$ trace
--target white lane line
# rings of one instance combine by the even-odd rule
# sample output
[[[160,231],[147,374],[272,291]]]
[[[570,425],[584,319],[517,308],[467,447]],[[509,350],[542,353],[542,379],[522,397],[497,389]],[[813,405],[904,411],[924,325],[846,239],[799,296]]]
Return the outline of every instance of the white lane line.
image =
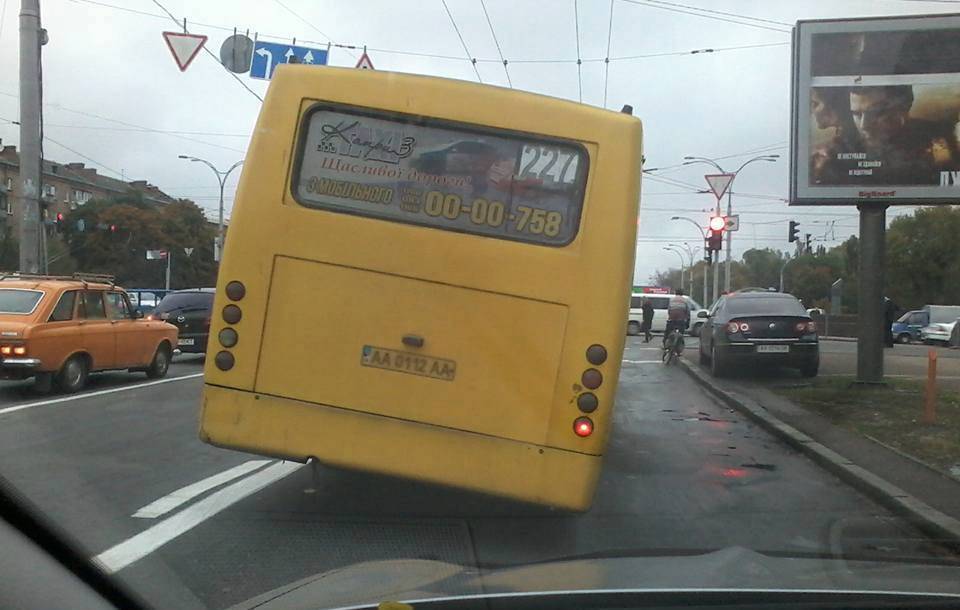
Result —
[[[156,524],[148,529],[122,542],[94,557],[94,561],[98,562],[107,573],[114,573],[135,562],[239,501],[292,473],[304,465],[287,461],[274,464],[219,491]]]
[[[662,363],[662,360],[635,360],[623,359],[622,362],[632,364],[644,364],[655,363],[659,364]]]
[[[163,515],[209,490],[254,471],[271,462],[271,460],[251,460],[219,473],[179,489],[139,509],[132,517],[139,518],[155,518]]]
[[[114,388],[79,394],[53,399],[29,403],[0,409],[0,415],[6,414],[26,409],[43,406],[78,400],[119,392],[127,391],[135,389],[194,378],[203,376],[203,372],[181,376],[173,377],[132,385],[123,386]]]

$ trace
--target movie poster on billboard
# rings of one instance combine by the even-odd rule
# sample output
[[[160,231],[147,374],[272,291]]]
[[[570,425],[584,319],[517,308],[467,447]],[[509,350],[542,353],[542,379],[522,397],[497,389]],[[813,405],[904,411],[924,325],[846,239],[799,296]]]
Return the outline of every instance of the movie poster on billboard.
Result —
[[[794,35],[794,76],[791,204],[847,204],[873,200],[899,204],[926,203],[960,204],[960,15],[798,22]]]

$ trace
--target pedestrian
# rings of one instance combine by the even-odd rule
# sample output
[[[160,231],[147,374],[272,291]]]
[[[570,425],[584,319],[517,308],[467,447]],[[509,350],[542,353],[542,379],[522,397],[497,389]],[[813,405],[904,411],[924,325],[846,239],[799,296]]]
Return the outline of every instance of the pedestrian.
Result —
[[[649,343],[652,338],[651,328],[654,315],[654,308],[649,298],[644,298],[642,305],[642,324],[641,329],[645,334],[645,343]]]
[[[892,348],[894,345],[892,326],[897,316],[899,308],[890,298],[884,296],[884,343],[886,347]]]

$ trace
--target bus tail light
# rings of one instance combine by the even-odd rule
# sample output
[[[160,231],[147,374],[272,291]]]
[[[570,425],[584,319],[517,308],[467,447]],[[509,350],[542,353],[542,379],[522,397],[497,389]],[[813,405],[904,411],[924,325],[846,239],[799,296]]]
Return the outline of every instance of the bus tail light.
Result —
[[[245,295],[245,287],[243,283],[234,280],[229,282],[226,286],[225,291],[227,297],[233,301],[240,301]]]
[[[230,324],[235,324],[239,322],[242,317],[242,312],[237,305],[229,304],[224,307],[222,311],[222,316],[225,321]]]
[[[588,392],[581,394],[577,397],[577,405],[579,410],[585,413],[591,413],[598,408],[598,399],[593,393]]]
[[[586,357],[589,363],[595,365],[603,364],[607,358],[607,351],[604,346],[597,344],[592,344],[586,351]]]
[[[591,435],[593,431],[593,423],[591,419],[587,417],[579,417],[574,422],[574,431],[576,435],[582,438],[585,438]]]
[[[582,375],[581,382],[583,386],[589,389],[597,389],[602,383],[603,379],[602,374],[599,370],[591,368],[585,371]]]
[[[233,354],[225,350],[217,353],[215,357],[215,363],[218,368],[223,371],[227,371],[233,368],[235,361]]]
[[[218,334],[218,339],[221,345],[228,348],[234,347],[238,341],[238,334],[234,328],[223,328]]]

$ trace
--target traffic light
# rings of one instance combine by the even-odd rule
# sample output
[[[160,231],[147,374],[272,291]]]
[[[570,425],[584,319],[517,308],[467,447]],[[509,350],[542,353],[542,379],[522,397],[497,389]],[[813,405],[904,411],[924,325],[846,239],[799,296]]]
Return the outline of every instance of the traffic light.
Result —
[[[812,234],[808,233],[805,236],[805,248],[806,252],[810,252],[811,250],[811,235]]]
[[[712,264],[712,251],[708,249],[706,249],[704,255],[704,262],[708,264]]]
[[[62,212],[58,212],[55,217],[55,222],[54,222],[56,230],[58,233],[63,231],[64,223],[64,215]]]
[[[722,248],[723,231],[726,225],[726,219],[720,215],[711,217],[708,225],[707,242],[707,250],[719,252]]]
[[[797,241],[799,238],[799,233],[798,226],[799,228],[799,223],[793,220],[789,221],[789,226],[788,241],[791,243]]]

